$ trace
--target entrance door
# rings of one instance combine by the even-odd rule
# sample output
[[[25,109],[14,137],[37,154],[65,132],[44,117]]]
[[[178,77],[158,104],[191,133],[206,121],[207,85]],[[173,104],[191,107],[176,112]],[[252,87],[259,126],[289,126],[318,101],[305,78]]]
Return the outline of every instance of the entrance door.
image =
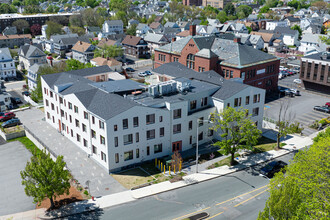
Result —
[[[59,132],[61,132],[61,122],[59,118],[58,122],[59,126]]]
[[[172,152],[179,151],[183,150],[182,149],[182,141],[177,141],[179,142],[173,142],[172,145]]]

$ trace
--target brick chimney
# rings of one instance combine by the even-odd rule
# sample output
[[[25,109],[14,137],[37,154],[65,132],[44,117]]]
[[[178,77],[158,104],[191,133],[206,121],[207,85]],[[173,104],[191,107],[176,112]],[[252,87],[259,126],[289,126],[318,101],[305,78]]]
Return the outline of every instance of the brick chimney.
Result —
[[[80,45],[82,45],[82,41],[79,41]]]
[[[189,33],[191,36],[195,36],[196,34],[196,25],[190,25],[189,28]]]
[[[241,43],[241,38],[237,37],[234,38],[234,43]]]
[[[175,42],[176,40],[176,38],[174,36],[172,39],[172,42]]]

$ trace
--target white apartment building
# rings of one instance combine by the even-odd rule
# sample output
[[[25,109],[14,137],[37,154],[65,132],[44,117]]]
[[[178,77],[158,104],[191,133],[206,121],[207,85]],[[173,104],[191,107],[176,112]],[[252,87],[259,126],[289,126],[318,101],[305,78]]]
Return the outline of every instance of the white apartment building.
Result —
[[[1,79],[13,77],[16,77],[16,69],[15,64],[13,60],[10,52],[8,48],[0,48],[0,75]]]
[[[288,25],[286,21],[267,21],[266,24],[266,30],[273,30],[277,27],[287,27]]]
[[[261,125],[265,90],[238,83],[225,80],[213,71],[198,73],[185,67],[195,76],[204,75],[204,79],[192,76],[186,77],[181,76],[184,71],[171,63],[155,68],[155,77],[160,81],[149,86],[130,80],[124,80],[97,82],[89,80],[94,78],[93,76],[102,74],[104,66],[42,76],[42,82],[46,121],[68,138],[102,166],[110,172],[121,170],[134,164],[170,155],[176,150],[183,151],[195,147],[197,139],[197,125],[199,130],[198,139],[200,145],[220,136],[209,129],[212,125],[206,122],[209,118],[210,113],[222,110],[229,103],[233,106],[237,105],[244,106],[245,96],[250,95],[251,99],[247,107],[252,110],[259,107],[258,114],[252,118],[257,121],[259,129]],[[165,68],[174,75],[179,75],[166,80],[162,72]],[[259,102],[253,103],[252,99],[256,95]],[[209,74],[213,75],[209,79]]]

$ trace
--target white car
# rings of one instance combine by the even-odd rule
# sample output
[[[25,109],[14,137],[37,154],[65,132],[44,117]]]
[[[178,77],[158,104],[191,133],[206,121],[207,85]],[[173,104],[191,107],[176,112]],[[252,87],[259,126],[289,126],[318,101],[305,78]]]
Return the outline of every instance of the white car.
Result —
[[[293,83],[300,84],[301,84],[301,79],[295,79],[294,78]]]

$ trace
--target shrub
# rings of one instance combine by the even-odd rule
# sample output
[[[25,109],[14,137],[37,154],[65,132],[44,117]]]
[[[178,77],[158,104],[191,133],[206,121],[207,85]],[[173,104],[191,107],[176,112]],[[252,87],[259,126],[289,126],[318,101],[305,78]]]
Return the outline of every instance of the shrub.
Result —
[[[87,190],[85,190],[84,193],[87,197],[89,194]]]

